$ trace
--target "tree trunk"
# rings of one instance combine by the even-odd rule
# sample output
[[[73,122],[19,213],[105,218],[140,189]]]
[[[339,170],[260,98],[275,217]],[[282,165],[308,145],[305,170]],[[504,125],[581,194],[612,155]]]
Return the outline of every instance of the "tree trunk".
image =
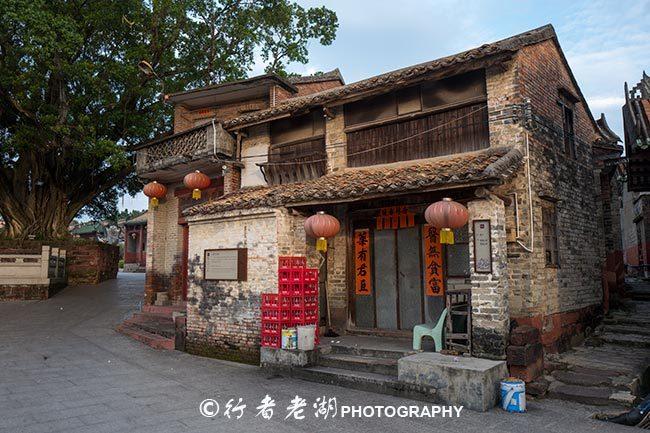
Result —
[[[15,196],[1,204],[2,214],[6,223],[6,234],[9,238],[20,239],[26,239],[32,236],[38,239],[46,239],[63,238],[69,236],[68,227],[81,205],[69,206],[67,198],[64,193],[53,188],[40,187],[45,191],[38,191],[24,201],[18,201]]]

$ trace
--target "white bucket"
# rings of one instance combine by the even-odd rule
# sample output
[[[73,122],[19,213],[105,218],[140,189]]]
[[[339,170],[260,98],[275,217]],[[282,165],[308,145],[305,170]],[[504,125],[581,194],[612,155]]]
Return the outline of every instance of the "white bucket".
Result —
[[[313,350],[315,341],[315,333],[316,327],[313,325],[309,325],[305,326],[297,326],[297,346],[299,350]]]
[[[526,412],[525,382],[516,378],[511,377],[501,381],[501,404],[503,409],[509,412]]]

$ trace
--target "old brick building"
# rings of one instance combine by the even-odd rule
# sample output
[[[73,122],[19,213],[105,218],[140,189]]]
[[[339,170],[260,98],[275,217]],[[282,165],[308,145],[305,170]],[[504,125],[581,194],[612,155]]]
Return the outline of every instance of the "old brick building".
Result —
[[[148,217],[146,302],[151,303],[162,290],[176,303],[187,302],[187,348],[190,352],[253,361],[259,356],[261,293],[276,290],[278,255],[306,255],[311,265],[319,265],[319,256],[303,227],[304,219],[320,209],[338,218],[342,229],[330,243],[320,285],[324,317],[340,332],[407,338],[415,324],[435,321],[453,293],[470,303],[471,322],[449,320],[449,336],[471,323],[462,344],[475,356],[505,360],[511,327],[528,324],[538,328],[546,351],[561,350],[598,317],[602,300],[601,272],[606,250],[600,167],[595,148],[612,140],[592,116],[561,49],[551,25],[437,60],[390,72],[346,85],[337,70],[317,76],[285,79],[271,74],[167,96],[175,108],[174,134],[138,148],[138,175],[167,185],[168,195]],[[426,267],[424,208],[443,197],[451,197],[469,208],[470,223],[455,233],[456,243],[445,247],[443,258],[444,293],[431,293],[424,278]],[[246,273],[229,281],[204,279],[206,250],[246,249]],[[371,237],[371,290],[360,294],[355,276],[355,236],[361,232]],[[197,203],[182,184],[183,175],[199,169],[213,181]],[[410,216],[405,224],[387,227],[378,221],[390,211]]]

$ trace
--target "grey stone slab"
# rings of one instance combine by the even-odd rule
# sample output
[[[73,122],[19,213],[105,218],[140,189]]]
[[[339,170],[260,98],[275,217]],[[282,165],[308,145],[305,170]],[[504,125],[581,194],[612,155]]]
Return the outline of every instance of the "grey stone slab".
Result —
[[[508,372],[505,362],[474,358],[450,356],[432,352],[424,352],[398,359],[398,379],[403,382],[435,388],[440,399],[448,404],[462,405],[473,410],[484,411],[488,410],[496,405],[498,401],[500,381],[507,376]]]

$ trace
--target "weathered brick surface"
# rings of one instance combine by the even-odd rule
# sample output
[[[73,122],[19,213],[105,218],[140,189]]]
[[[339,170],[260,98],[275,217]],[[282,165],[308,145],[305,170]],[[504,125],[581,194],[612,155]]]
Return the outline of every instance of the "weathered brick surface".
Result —
[[[540,341],[540,333],[538,329],[534,327],[530,326],[519,326],[513,330],[510,334],[510,344],[516,346],[523,346],[527,344],[534,343]]]
[[[179,104],[174,107],[174,133],[178,133],[194,127],[202,123],[206,123],[215,118],[220,122],[226,121],[239,116],[247,112],[265,109],[269,107],[269,103],[268,98],[260,98],[224,104],[216,107],[210,107],[194,110],[190,110]]]
[[[202,221],[190,218],[189,284],[187,313],[188,311],[186,349],[192,353],[256,363],[259,359],[260,322],[260,294],[266,292],[277,292],[278,255],[306,254],[305,232],[301,228],[304,218],[292,215],[286,210],[258,208],[252,210],[228,212],[213,219]],[[248,273],[246,281],[207,281],[203,278],[204,250],[221,248],[248,248]]]
[[[182,290],[180,286],[182,280],[178,277],[178,273],[181,269],[182,249],[182,228],[179,224],[179,200],[174,194],[176,188],[183,188],[182,185],[168,185],[168,192],[166,197],[160,201],[159,207],[148,213],[147,234],[147,248],[145,294],[145,303],[150,304],[155,301],[155,293],[164,291],[168,293],[172,302],[179,301]]]

